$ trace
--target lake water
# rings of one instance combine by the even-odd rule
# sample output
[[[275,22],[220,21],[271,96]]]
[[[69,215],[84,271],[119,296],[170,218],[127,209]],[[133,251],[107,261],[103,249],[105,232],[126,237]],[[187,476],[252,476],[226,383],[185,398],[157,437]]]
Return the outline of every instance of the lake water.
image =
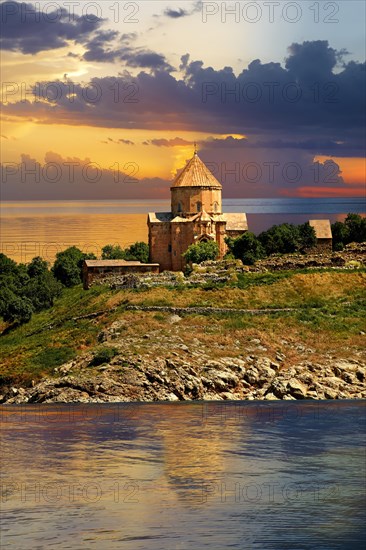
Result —
[[[119,244],[124,247],[138,240],[147,241],[147,229],[146,220],[148,211],[170,211],[170,201],[146,200],[126,200],[124,201],[45,201],[3,202],[0,208],[1,219],[0,228],[0,251],[17,261],[28,262],[38,254],[52,263],[56,253],[72,245],[100,256],[102,247],[107,244]],[[223,199],[223,208],[224,212],[247,212],[249,230],[258,233],[274,224],[286,222],[295,223],[302,223],[312,218],[329,218],[332,222],[344,219],[347,213],[351,212],[364,214],[366,210],[366,202],[359,198],[299,199]]]
[[[219,550],[230,549],[251,550],[356,550],[365,548],[366,533],[365,500],[365,401],[291,402],[130,403],[94,405],[73,404],[9,406],[0,407],[2,432],[1,497],[2,516],[1,547],[22,550],[34,549],[163,550]]]

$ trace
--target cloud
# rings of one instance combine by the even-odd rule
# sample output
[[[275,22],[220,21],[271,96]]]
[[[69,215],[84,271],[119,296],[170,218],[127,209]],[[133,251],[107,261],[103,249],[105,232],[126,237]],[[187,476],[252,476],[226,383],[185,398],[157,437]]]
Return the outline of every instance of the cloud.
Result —
[[[29,3],[13,2],[3,2],[0,6],[0,16],[2,23],[2,36],[0,40],[0,47],[5,50],[19,51],[25,54],[36,54],[42,51],[59,48],[67,46],[69,41],[76,43],[83,43],[102,24],[103,20],[90,14],[86,16],[78,16],[60,7],[52,11],[43,12],[38,8]]]
[[[175,19],[187,16],[188,15],[190,15],[190,13],[183,9],[182,8],[176,9],[174,9],[168,8],[164,10],[164,15],[171,18]]]
[[[161,70],[172,71],[173,67],[168,63],[164,55],[152,51],[143,47],[133,47],[129,44],[137,38],[136,33],[129,33],[120,35],[120,32],[108,30],[106,31],[99,31],[85,44],[86,50],[82,57],[87,61],[103,63],[107,62],[114,63],[118,61],[123,62],[130,67],[139,68],[149,68],[153,70]]]
[[[144,144],[149,145],[153,145],[159,147],[171,147],[182,146],[191,145],[194,143],[193,142],[185,140],[179,137],[175,137],[177,138],[169,139],[154,139],[144,142]]]
[[[180,19],[180,18],[189,16],[194,14],[194,13],[202,11],[202,0],[197,0],[193,3],[193,7],[191,9],[175,8],[169,8],[169,7],[164,10],[163,15],[169,18],[174,19]]]
[[[129,145],[135,145],[135,143],[133,141],[126,139],[121,138],[121,139],[116,140],[112,138],[106,138],[108,139],[100,142],[106,144],[113,143],[118,145],[122,144]]]
[[[142,199],[157,198],[168,198],[170,182],[160,178],[139,178],[140,167],[133,158],[128,161],[117,171],[114,166],[110,168],[103,168],[89,158],[63,157],[59,153],[48,151],[41,163],[27,154],[22,154],[19,163],[4,163],[0,165],[1,177],[1,195],[3,200],[44,200],[68,199],[81,200],[87,197],[91,200],[103,199],[123,199],[138,198]]]
[[[142,71],[135,76],[125,72],[117,77],[93,78],[88,86],[96,91],[97,99],[91,100],[84,84],[73,83],[73,95],[68,89],[70,83],[58,82],[59,92],[57,97],[52,96],[47,82],[40,83],[34,88],[35,100],[41,94],[41,101],[24,100],[2,106],[5,117],[21,116],[47,124],[58,123],[129,129],[144,129],[182,132],[186,131],[226,135],[230,133],[243,136],[240,141],[232,136],[225,139],[225,148],[240,148],[303,149],[313,154],[362,156],[365,143],[364,131],[365,119],[365,64],[349,61],[335,71],[339,52],[330,47],[325,40],[291,45],[285,68],[278,62],[263,63],[255,59],[237,76],[230,66],[218,70],[204,66],[203,61],[190,61],[187,54],[182,59],[183,78],[178,77],[164,69],[166,62],[165,58],[151,52],[143,52],[133,49],[122,54],[126,62],[136,66],[145,64],[153,68],[150,73]]]
[[[127,65],[131,67],[144,68],[149,68],[157,70],[173,71],[173,67],[168,63],[164,55],[149,50],[139,49],[125,49],[125,51],[119,54],[119,59],[126,62]]]

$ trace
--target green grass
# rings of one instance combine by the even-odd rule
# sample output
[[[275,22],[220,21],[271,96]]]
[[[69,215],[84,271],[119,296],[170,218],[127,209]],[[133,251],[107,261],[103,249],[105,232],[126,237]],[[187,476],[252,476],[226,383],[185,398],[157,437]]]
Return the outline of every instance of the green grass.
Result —
[[[122,332],[131,339],[126,357],[142,353],[149,353],[152,341],[159,344],[159,338],[172,330],[185,339],[197,337],[206,344],[206,353],[216,353],[213,346],[219,338],[224,338],[229,351],[233,339],[260,336],[275,344],[283,338],[304,338],[310,346],[318,346],[320,354],[330,346],[339,347],[339,353],[352,348],[359,350],[364,342],[360,332],[365,330],[366,307],[365,298],[365,270],[300,270],[296,272],[254,273],[239,274],[237,285],[231,284],[218,288],[171,288],[161,287],[140,291],[132,289],[113,291],[104,286],[85,291],[80,286],[65,290],[52,309],[34,314],[30,322],[0,336],[0,384],[20,381],[25,385],[44,376],[54,376],[54,368],[87,351],[92,351],[97,355],[101,348],[97,340],[99,332],[116,320],[126,319]],[[193,314],[185,315],[178,325],[170,325],[167,321],[170,314],[126,311],[125,304],[185,307],[217,307],[232,308],[233,312],[229,314],[208,314],[198,317]],[[294,307],[295,311],[259,316],[236,314],[234,308],[270,308]],[[72,320],[97,311],[108,311],[105,315],[95,318]],[[141,339],[148,329],[154,331],[154,340]]]

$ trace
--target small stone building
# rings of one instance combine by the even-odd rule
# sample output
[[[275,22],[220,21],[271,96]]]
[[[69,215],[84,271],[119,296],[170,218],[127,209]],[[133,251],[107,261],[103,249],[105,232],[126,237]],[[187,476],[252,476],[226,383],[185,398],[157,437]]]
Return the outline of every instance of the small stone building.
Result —
[[[219,248],[219,258],[222,259],[227,250],[225,236],[236,237],[248,230],[246,213],[222,213],[222,186],[195,152],[193,157],[175,180],[171,188],[171,212],[161,213],[149,213],[148,218],[150,261],[160,265],[160,270],[180,271],[186,266],[182,255],[191,244],[207,241],[215,241]]]
[[[320,218],[315,220],[309,220],[309,225],[314,228],[317,240],[316,250],[320,252],[332,252],[332,234],[330,220],[328,219],[321,220]]]
[[[138,261],[114,260],[84,260],[83,265],[83,288],[86,290],[90,288],[95,281],[101,282],[105,279],[114,276],[123,275],[131,273],[159,273],[159,264],[145,264]]]

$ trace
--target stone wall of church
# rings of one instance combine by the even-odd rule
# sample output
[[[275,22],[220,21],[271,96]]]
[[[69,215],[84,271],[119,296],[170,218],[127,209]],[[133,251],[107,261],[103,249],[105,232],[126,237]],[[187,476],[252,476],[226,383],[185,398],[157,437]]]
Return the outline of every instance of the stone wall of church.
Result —
[[[225,242],[225,237],[227,236],[226,229],[226,222],[216,222],[216,241],[218,245],[219,249],[219,259],[223,258],[227,251],[227,246]]]
[[[149,238],[150,260],[151,263],[156,263],[160,264],[160,271],[168,270],[172,270],[171,259],[171,249],[172,245],[171,240],[171,231],[170,222],[164,223],[149,223]]]
[[[211,188],[189,187],[171,187],[171,210],[174,217],[178,215],[193,215],[199,211],[205,210],[208,214],[221,213],[222,211],[221,188]],[[198,209],[198,204],[199,202],[200,209]]]
[[[187,249],[194,241],[193,227],[193,223],[185,223],[187,222],[177,223],[176,222],[171,224],[171,231],[172,253],[172,271],[180,271],[184,270],[185,266],[185,261],[182,255]]]

